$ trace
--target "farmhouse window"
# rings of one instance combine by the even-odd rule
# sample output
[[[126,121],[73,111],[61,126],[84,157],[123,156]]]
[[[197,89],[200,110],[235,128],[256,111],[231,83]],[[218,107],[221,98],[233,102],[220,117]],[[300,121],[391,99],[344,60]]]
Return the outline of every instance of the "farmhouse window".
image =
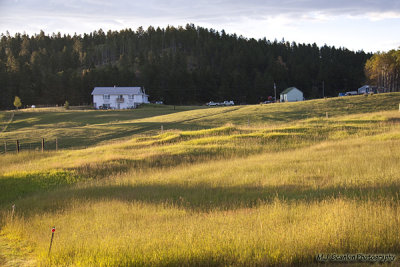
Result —
[[[104,94],[103,97],[103,99],[108,99],[109,100],[110,99],[110,95],[108,94]]]
[[[133,95],[129,95],[129,99],[132,99],[130,100],[134,99],[134,95],[132,94]]]

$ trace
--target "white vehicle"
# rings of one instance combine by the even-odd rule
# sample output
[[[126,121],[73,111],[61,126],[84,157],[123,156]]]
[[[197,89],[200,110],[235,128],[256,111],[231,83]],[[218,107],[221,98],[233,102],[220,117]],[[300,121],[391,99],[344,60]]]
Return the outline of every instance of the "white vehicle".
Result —
[[[231,100],[232,101],[224,101],[223,104],[225,106],[233,106],[234,104],[235,103]]]
[[[358,91],[349,91],[348,92],[347,91],[345,95],[347,96],[352,95],[357,95],[358,93]]]
[[[219,104],[212,101],[209,102],[205,104],[208,106],[216,106]]]

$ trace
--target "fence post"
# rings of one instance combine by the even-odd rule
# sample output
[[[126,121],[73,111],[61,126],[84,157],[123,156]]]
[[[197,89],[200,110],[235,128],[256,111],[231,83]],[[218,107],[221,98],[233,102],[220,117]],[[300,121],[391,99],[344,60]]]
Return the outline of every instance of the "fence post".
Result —
[[[43,137],[42,140],[42,152],[44,152],[45,141]]]
[[[14,205],[13,203],[12,208],[11,220],[12,222],[14,217],[15,211],[15,203]]]
[[[57,152],[58,150],[58,138],[56,138],[55,141],[55,148]]]
[[[52,229],[52,233],[49,249],[48,256],[50,256],[51,249],[54,236],[55,230],[55,226],[53,226]]]
[[[161,135],[163,132],[163,125],[161,125]]]
[[[16,140],[16,151],[18,154],[20,150],[19,141],[20,140]]]
[[[4,149],[6,150],[4,150],[6,155],[7,151],[7,143],[5,140],[4,145]]]

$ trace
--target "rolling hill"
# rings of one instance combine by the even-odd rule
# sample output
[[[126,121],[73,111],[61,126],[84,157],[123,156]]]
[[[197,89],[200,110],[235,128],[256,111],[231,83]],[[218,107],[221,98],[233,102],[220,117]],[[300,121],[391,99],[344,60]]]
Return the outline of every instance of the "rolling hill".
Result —
[[[137,110],[121,111],[72,111],[42,109],[18,111],[10,123],[11,112],[0,112],[0,119],[7,130],[0,133],[0,140],[10,142],[8,153],[0,155],[0,265],[75,265],[94,266],[103,265],[122,266],[145,265],[224,265],[245,266],[249,265],[316,264],[316,255],[323,253],[399,254],[400,250],[400,224],[399,203],[400,175],[399,160],[400,128],[399,93],[335,98],[292,103],[209,108],[201,107],[145,106]],[[50,140],[44,153],[34,149],[41,139],[52,140],[58,138],[61,148],[56,152]],[[11,149],[15,138],[29,144],[18,154]],[[57,227],[50,255],[49,246],[52,225]]]

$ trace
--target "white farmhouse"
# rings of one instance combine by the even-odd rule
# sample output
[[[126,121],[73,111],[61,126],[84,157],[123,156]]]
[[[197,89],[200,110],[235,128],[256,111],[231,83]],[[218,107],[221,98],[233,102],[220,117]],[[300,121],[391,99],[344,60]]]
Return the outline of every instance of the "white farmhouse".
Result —
[[[146,95],[144,90],[140,87],[117,87],[95,87],[93,91],[92,90],[94,108],[99,109],[122,109],[135,108],[139,105],[143,103],[149,103],[148,99],[148,95]]]
[[[304,99],[303,94],[304,93],[295,87],[290,87],[286,89],[280,94],[280,102],[290,102],[303,101]]]

